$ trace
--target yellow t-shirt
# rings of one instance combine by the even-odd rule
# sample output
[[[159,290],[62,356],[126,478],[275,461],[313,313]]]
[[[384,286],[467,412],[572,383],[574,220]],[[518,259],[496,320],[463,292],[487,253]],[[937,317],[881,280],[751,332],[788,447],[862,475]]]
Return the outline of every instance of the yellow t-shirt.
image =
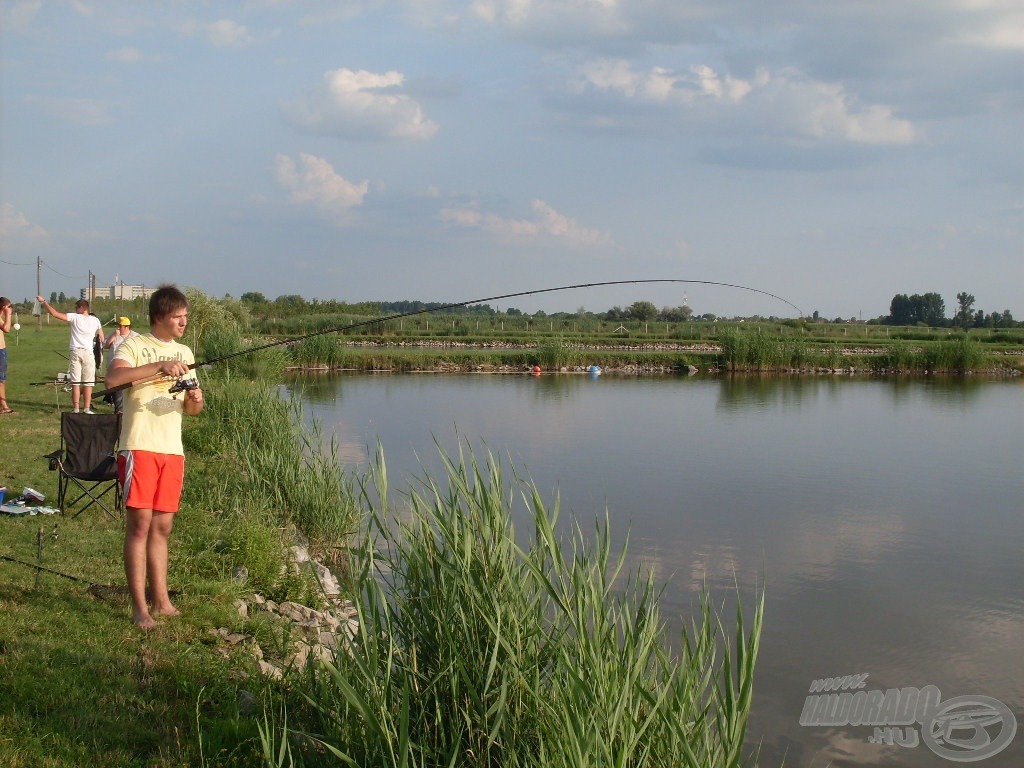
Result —
[[[175,380],[169,378],[145,383],[137,383],[124,391],[124,403],[119,450],[143,450],[161,454],[184,455],[181,434],[181,425],[185,396],[184,392],[171,396],[168,391]],[[148,333],[128,338],[118,346],[113,359],[123,360],[133,367],[166,360],[177,360],[192,366],[195,359],[190,348],[175,341],[165,342]]]

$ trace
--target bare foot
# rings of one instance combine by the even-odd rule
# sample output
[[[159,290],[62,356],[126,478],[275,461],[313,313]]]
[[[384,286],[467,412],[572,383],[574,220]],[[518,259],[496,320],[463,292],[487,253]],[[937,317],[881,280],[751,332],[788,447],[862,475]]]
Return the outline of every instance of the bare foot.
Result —
[[[136,613],[133,617],[133,623],[142,630],[150,630],[156,627],[156,622],[149,613]]]
[[[179,616],[180,612],[173,604],[167,603],[166,605],[158,607],[155,605],[151,612],[154,616],[171,617]]]

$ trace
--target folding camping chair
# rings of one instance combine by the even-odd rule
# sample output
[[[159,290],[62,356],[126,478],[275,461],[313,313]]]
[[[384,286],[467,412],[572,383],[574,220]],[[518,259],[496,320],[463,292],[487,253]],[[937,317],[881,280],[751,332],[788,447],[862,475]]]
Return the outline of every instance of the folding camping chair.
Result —
[[[61,448],[43,457],[49,459],[49,469],[58,471],[58,506],[64,514],[82,500],[88,500],[72,517],[76,517],[94,504],[99,506],[111,517],[115,519],[121,515],[122,491],[118,479],[116,451],[121,425],[121,414],[92,414],[63,412],[61,416]],[[107,497],[113,490],[113,504]],[[68,501],[68,496],[78,493],[73,500]]]

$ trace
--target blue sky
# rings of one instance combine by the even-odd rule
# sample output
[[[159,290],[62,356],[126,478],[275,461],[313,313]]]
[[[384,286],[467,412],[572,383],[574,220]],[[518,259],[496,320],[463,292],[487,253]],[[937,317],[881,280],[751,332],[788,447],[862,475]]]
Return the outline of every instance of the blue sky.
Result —
[[[35,294],[37,256],[43,260],[42,290],[76,293],[91,270],[100,284],[177,282],[216,296],[248,292],[342,300],[409,299],[453,301],[582,282],[659,278],[722,281],[765,290],[829,318],[883,316],[894,294],[939,292],[951,316],[960,290],[975,295],[977,309],[1024,315],[1024,258],[1024,8],[1018,0],[772,0],[489,0],[158,2],[4,0],[0,12],[0,293],[18,300]],[[511,302],[525,311],[598,310],[646,299],[664,307],[688,302],[698,313],[794,315],[792,308],[760,294],[696,286],[627,286],[552,294]]]

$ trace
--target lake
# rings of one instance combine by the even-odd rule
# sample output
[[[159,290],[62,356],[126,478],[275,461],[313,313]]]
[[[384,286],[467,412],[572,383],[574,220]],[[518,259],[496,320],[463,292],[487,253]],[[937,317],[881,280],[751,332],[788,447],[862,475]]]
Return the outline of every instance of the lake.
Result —
[[[1014,733],[1024,708],[1024,384],[1014,380],[834,377],[660,377],[407,374],[333,376],[306,380],[300,389],[306,414],[337,439],[343,463],[357,473],[366,469],[380,440],[392,480],[440,470],[435,442],[454,453],[462,439],[482,460],[486,451],[532,478],[546,499],[560,493],[563,517],[574,516],[586,531],[609,509],[615,542],[629,534],[631,562],[653,570],[667,586],[662,614],[676,624],[689,618],[702,585],[726,601],[738,586],[749,602],[760,584],[766,587],[766,611],[748,740],[759,747],[761,766],[939,766],[980,760],[980,765],[1024,765],[1024,736]],[[838,690],[810,690],[833,677]]]

